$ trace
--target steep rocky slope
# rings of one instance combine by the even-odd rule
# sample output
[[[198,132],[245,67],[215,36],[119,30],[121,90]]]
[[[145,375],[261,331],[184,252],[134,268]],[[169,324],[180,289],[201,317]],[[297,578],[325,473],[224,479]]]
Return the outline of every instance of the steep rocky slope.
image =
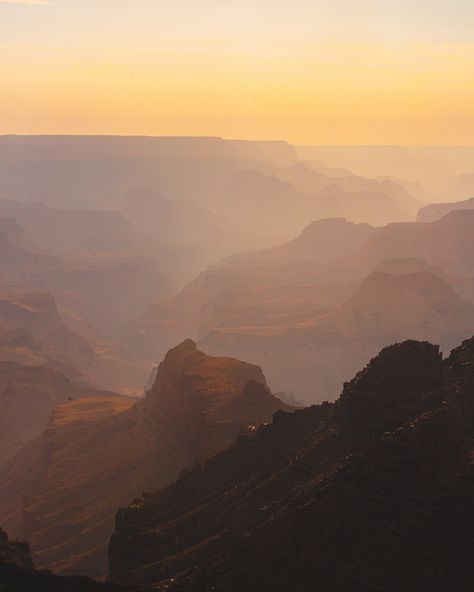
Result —
[[[434,341],[441,344],[444,351],[449,351],[454,345],[474,332],[474,305],[461,299],[447,282],[429,272],[419,272],[397,275],[378,272],[367,277],[352,297],[329,312],[303,322],[270,327],[253,326],[241,327],[221,327],[210,332],[201,342],[208,351],[238,356],[244,354],[262,366],[270,383],[275,390],[291,391],[308,404],[334,399],[345,382],[386,344],[411,338]]]
[[[107,543],[113,529],[114,515],[117,508],[145,491],[165,486],[175,479],[182,470],[222,450],[233,442],[241,431],[271,420],[274,411],[288,407],[271,394],[265,385],[265,378],[258,367],[231,358],[212,358],[197,350],[194,343],[188,340],[169,352],[160,366],[153,386],[144,400],[134,403],[129,399],[115,397],[75,400],[56,409],[43,436],[21,450],[6,466],[0,474],[0,521],[13,535],[25,535],[30,544],[36,565],[64,574],[80,573],[97,577],[104,576],[107,570],[106,555]]]
[[[118,513],[109,553],[112,578],[116,581],[154,585],[157,589],[189,592],[208,590],[231,592],[275,592],[321,590],[344,592],[390,591],[419,592],[470,591],[473,585],[472,552],[474,474],[472,460],[474,441],[474,339],[470,339],[443,361],[438,348],[430,343],[409,341],[386,348],[346,385],[336,404],[327,403],[289,414],[277,413],[272,424],[238,441],[233,447],[180,477],[176,483],[158,493],[146,495]]]
[[[0,365],[0,468],[23,446],[41,434],[46,427],[52,410],[58,405],[64,403],[70,399],[77,399],[94,396],[107,396],[112,394],[83,386],[72,381],[62,373],[46,366],[28,366],[14,362],[2,361]]]

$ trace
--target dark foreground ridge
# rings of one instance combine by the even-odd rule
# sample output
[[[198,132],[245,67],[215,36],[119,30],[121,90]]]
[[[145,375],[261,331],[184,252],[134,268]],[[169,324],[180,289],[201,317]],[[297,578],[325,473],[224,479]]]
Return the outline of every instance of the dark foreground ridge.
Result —
[[[463,343],[444,362],[437,347],[425,342],[408,341],[385,349],[347,385],[336,404],[325,403],[292,413],[276,412],[273,423],[239,439],[237,443],[208,462],[184,473],[176,483],[155,494],[147,494],[119,512],[109,550],[112,581],[153,586],[154,590],[181,592],[286,592],[290,591],[359,592],[466,592],[474,589],[474,504],[473,452],[474,448],[474,338]]]

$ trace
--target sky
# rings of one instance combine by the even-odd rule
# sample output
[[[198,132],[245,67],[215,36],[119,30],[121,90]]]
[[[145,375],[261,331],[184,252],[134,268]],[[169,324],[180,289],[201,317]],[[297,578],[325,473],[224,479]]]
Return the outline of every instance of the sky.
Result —
[[[284,139],[297,144],[474,144],[474,0],[4,0],[0,0],[0,133],[41,134],[203,135],[255,139]]]

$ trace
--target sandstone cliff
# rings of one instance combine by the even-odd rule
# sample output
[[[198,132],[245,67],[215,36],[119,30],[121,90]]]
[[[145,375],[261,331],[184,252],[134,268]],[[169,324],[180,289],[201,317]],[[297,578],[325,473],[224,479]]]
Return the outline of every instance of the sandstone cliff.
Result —
[[[271,420],[274,412],[288,407],[271,394],[258,367],[230,358],[215,358],[198,351],[193,341],[187,340],[169,352],[159,367],[153,387],[142,401],[136,402],[120,397],[94,398],[72,401],[56,409],[43,436],[21,450],[0,474],[0,520],[12,534],[24,534],[30,544],[36,565],[63,574],[82,574],[103,578],[107,571],[106,550],[113,527],[116,509],[142,493],[165,486],[177,478],[182,470],[202,461],[232,444],[240,433]]]

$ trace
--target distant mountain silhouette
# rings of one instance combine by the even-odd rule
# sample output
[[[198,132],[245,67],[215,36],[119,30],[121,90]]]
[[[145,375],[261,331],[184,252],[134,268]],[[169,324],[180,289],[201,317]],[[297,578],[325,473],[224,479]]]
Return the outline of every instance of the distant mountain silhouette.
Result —
[[[366,178],[356,175],[348,170],[343,171],[335,169],[328,169],[319,163],[305,163],[301,161],[289,167],[266,167],[265,170],[271,172],[281,179],[289,182],[302,193],[315,193],[320,192],[331,186],[336,186],[348,192],[363,192],[383,194],[392,199],[399,208],[409,214],[413,216],[424,203],[409,193],[404,185],[394,178]]]
[[[105,253],[114,254],[139,254],[143,255],[146,250],[146,240],[135,231],[130,222],[123,217],[119,212],[94,210],[61,209],[48,206],[39,202],[35,203],[26,203],[9,199],[0,199],[0,217],[14,219],[21,227],[36,246],[56,256]]]
[[[432,222],[438,220],[450,212],[460,210],[467,210],[474,209],[474,198],[470,198],[459,202],[439,203],[434,203],[419,209],[417,217],[417,221],[422,222]]]
[[[207,352],[238,356],[245,354],[264,368],[268,379],[275,389],[294,392],[308,404],[325,400],[333,400],[343,384],[385,344],[410,339],[430,340],[441,344],[444,351],[449,351],[454,345],[474,332],[474,305],[459,298],[449,284],[431,273],[421,272],[397,276],[378,272],[370,275],[363,282],[358,292],[346,302],[315,318],[296,324],[271,327],[216,328],[199,342]]]
[[[320,397],[335,396],[344,380],[386,343],[380,339],[426,338],[441,342],[445,349],[472,332],[470,318],[465,318],[466,303],[474,300],[474,211],[453,212],[433,223],[396,223],[376,228],[365,225],[356,225],[340,220],[322,220],[309,225],[299,237],[280,246],[231,257],[201,274],[172,299],[156,303],[128,328],[126,339],[147,357],[155,356],[187,334],[200,341],[214,353],[243,356],[248,351],[251,359],[261,365],[275,390],[291,391],[308,402],[320,401]],[[391,288],[397,294],[401,280],[389,279],[376,285],[381,297],[373,297],[374,314],[395,314],[389,332],[385,332],[385,323],[374,322],[370,348],[363,345],[353,357],[343,343],[347,335],[346,322],[332,328],[331,337],[339,352],[332,360],[329,351],[331,340],[325,346],[328,359],[318,380],[304,356],[300,353],[291,329],[312,326],[318,318],[333,314],[357,293],[362,283],[375,270],[386,271],[391,276],[427,271],[427,286],[433,287],[433,294],[411,292],[414,302],[404,311],[391,296]],[[451,304],[437,309],[433,299],[438,286],[441,295],[446,288],[442,280],[450,284]],[[425,315],[436,317],[432,333],[419,333]],[[368,336],[369,325],[354,321],[352,336]],[[338,358],[342,350],[347,352],[347,358]],[[351,314],[359,315],[360,311],[356,306]],[[465,334],[458,333],[464,327]]]
[[[354,224],[342,218],[316,220],[305,227],[301,234],[296,238],[286,243],[266,249],[232,256],[226,259],[225,263],[244,265],[280,267],[287,264],[309,261],[316,262],[325,262],[338,259],[358,251],[370,237],[378,230],[366,223]]]
[[[235,171],[229,175],[223,185],[214,190],[215,197],[211,204],[212,208],[229,217],[242,227],[247,229],[255,235],[284,239],[293,235],[310,221],[326,218],[343,217],[355,223],[365,222],[374,225],[379,225],[394,221],[411,220],[411,215],[401,209],[393,199],[381,190],[378,184],[368,190],[348,190],[335,183],[333,179],[328,177],[326,183],[317,191],[306,193],[299,191],[289,182],[280,178],[275,174],[266,174],[257,169]]]

